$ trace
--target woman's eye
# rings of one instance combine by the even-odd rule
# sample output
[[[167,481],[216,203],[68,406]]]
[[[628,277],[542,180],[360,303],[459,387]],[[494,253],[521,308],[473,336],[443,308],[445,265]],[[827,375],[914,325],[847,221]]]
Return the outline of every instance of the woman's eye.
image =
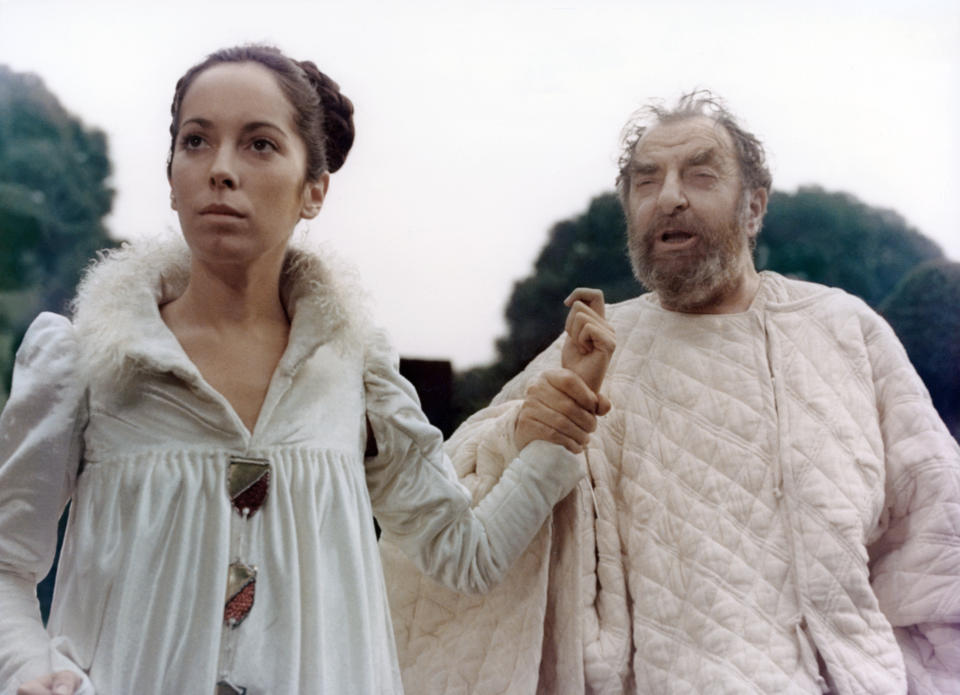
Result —
[[[255,151],[260,152],[264,152],[273,151],[277,149],[273,143],[269,140],[262,138],[258,138],[252,142],[252,147]]]
[[[189,149],[195,149],[199,147],[203,144],[203,138],[198,135],[192,134],[184,136],[183,142],[184,146]]]

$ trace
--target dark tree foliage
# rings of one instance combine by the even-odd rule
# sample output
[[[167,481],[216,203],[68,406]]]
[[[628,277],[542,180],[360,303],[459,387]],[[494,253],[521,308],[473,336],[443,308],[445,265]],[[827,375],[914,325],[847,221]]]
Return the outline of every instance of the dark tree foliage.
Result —
[[[908,225],[902,217],[892,210],[872,208],[847,193],[827,192],[818,187],[802,187],[795,193],[774,192],[769,202],[768,211],[757,246],[758,267],[772,269],[784,274],[841,288],[860,297],[874,308],[891,292],[901,278],[918,263],[942,257],[942,252],[937,244]]]
[[[0,300],[0,328],[15,339],[10,341],[14,348],[28,321],[40,310],[63,311],[73,291],[82,269],[98,248],[112,245],[102,221],[110,210],[114,193],[108,183],[110,170],[105,134],[89,127],[67,112],[36,75],[15,72],[0,65]],[[0,354],[0,368],[9,378],[9,356]]]
[[[889,322],[904,345],[912,362],[926,385],[937,409],[954,436],[960,438],[960,263],[943,260],[938,260],[919,265],[906,275],[880,307],[881,312]]]
[[[803,187],[795,193],[773,192],[757,249],[757,267],[845,289],[876,307],[914,266],[927,260],[943,258],[939,246],[906,224],[902,217],[893,211],[870,207],[846,193],[827,192],[818,187]],[[609,303],[620,301],[644,291],[633,277],[626,253],[624,218],[617,197],[611,193],[595,197],[583,214],[555,224],[530,276],[516,283],[506,309],[508,333],[496,341],[498,357],[494,363],[456,374],[453,405],[455,425],[488,403],[504,384],[562,332],[566,311],[561,301],[578,285],[602,288]],[[960,313],[960,304],[953,300],[952,311]]]
[[[19,290],[34,286],[42,287],[41,308],[59,310],[72,293],[81,269],[96,250],[112,244],[101,221],[110,210],[114,192],[107,183],[110,172],[106,137],[101,131],[84,126],[77,118],[68,113],[35,75],[17,73],[0,65],[0,291]]]
[[[107,182],[110,172],[106,137],[101,131],[89,128],[67,112],[37,76],[14,72],[0,65],[0,301],[0,329],[8,338],[0,343],[15,349],[34,314],[42,310],[63,311],[83,268],[98,249],[112,245],[102,221],[111,208],[114,193]],[[56,564],[38,588],[42,614],[46,619]],[[12,354],[0,354],[0,368],[5,388],[9,384]],[[60,523],[61,538],[65,518]]]

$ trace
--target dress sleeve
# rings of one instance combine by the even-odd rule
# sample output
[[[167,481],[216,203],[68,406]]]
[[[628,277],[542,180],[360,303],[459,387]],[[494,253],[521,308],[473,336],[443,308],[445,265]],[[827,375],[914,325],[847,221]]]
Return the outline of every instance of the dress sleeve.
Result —
[[[960,449],[935,410],[925,388],[893,332],[886,323],[874,317],[866,332],[873,374],[886,463],[886,504],[876,539],[870,547],[872,584],[880,605],[892,625],[904,656],[910,694],[960,693]]]
[[[17,353],[10,396],[0,418],[0,693],[14,693],[20,684],[54,671],[73,669],[85,679],[81,692],[93,693],[82,670],[57,651],[41,622],[35,586],[50,569],[55,553],[58,520],[73,491],[81,455],[82,429],[85,418],[85,391],[76,374],[78,346],[71,323],[63,317],[44,312],[31,324]]]
[[[421,571],[453,589],[465,593],[483,593],[499,581],[541,527],[554,505],[569,493],[584,474],[581,459],[560,446],[540,441],[532,442],[515,456],[488,494],[473,508],[470,492],[458,481],[456,472],[442,449],[442,434],[429,424],[422,412],[414,388],[398,372],[398,358],[379,332],[368,346],[365,375],[367,417],[376,440],[378,454],[367,461],[367,482],[375,514],[382,528],[383,538],[401,549]]]

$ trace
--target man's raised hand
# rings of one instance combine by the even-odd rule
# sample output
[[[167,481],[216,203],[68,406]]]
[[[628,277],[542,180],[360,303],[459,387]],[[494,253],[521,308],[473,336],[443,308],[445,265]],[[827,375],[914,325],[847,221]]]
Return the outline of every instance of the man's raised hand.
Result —
[[[562,366],[578,374],[594,392],[598,393],[615,347],[615,337],[613,328],[605,319],[605,305],[602,291],[588,288],[577,288],[563,302],[570,308],[565,325],[567,336],[562,352]]]
[[[597,424],[597,416],[607,413],[611,407],[609,400],[599,392],[615,343],[614,331],[604,318],[604,305],[602,291],[578,287],[564,302],[570,309],[566,324],[567,337],[562,350],[562,368],[547,371],[537,376],[529,385],[515,425],[514,438],[518,450],[537,439],[560,444],[575,454],[582,452]]]

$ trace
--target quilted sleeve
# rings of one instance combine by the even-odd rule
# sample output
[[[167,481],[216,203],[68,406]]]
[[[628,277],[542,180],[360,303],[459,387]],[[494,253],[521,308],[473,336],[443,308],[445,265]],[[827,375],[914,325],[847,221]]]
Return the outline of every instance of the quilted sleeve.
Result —
[[[877,405],[886,461],[886,506],[881,522],[881,535],[870,547],[872,583],[880,605],[893,626],[904,655],[910,693],[960,693],[960,450],[937,414],[923,384],[889,325],[872,315],[867,319],[865,332],[877,398]]]
[[[367,461],[367,482],[375,514],[383,530],[383,538],[403,550],[424,573],[463,593],[484,592],[497,583],[534,537],[555,504],[569,493],[584,473],[580,459],[557,445],[535,441],[513,457],[492,489],[474,509],[469,491],[458,481],[456,472],[442,449],[442,435],[425,420],[413,387],[399,375],[397,358],[379,333],[368,348],[365,375],[367,417],[376,441],[378,454]]]
[[[49,570],[55,553],[58,520],[74,488],[81,452],[82,428],[85,417],[84,390],[76,376],[77,344],[70,322],[62,316],[43,313],[30,326],[17,353],[11,393],[0,419],[0,693],[14,692],[21,683],[57,670],[74,670],[84,678],[83,693],[92,693],[92,688],[80,668],[58,652],[42,626],[35,586]]]

